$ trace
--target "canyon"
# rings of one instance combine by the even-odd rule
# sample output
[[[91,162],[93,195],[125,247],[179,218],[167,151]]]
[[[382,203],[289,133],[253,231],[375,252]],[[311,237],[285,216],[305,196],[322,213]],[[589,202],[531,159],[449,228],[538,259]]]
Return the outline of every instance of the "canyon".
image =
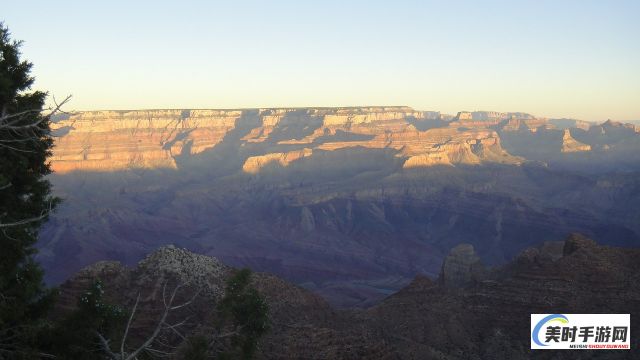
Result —
[[[507,263],[524,249],[580,231],[606,245],[637,246],[640,242],[640,130],[637,126],[609,121],[599,124],[570,119],[547,119],[524,113],[460,112],[456,116],[398,106],[345,108],[303,108],[216,110],[155,110],[78,112],[54,118],[55,147],[51,157],[52,181],[56,194],[64,200],[40,233],[38,260],[44,265],[50,283],[60,283],[83,266],[102,260],[116,260],[132,265],[161,245],[173,244],[195,252],[216,257],[233,266],[247,266],[255,270],[273,273],[320,295],[338,307],[370,307],[410,283],[417,274],[436,277],[449,250],[465,242],[473,246],[480,260],[491,266]]]

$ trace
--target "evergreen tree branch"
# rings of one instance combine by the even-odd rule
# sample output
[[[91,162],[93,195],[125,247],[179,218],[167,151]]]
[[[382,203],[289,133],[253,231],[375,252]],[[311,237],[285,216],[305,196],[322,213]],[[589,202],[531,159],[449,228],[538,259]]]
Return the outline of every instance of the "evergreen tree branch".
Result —
[[[44,210],[39,216],[34,217],[8,223],[0,223],[0,229],[5,228],[25,225],[43,220],[48,217],[52,210],[53,206],[53,202],[51,200],[49,203],[49,208]],[[3,216],[5,215],[7,214],[3,214]]]

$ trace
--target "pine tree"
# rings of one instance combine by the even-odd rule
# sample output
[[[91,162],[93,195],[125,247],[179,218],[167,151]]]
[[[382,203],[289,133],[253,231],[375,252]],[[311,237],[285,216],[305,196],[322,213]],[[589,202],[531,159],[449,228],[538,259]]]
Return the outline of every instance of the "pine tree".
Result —
[[[98,279],[79,297],[76,309],[59,320],[50,327],[48,332],[43,332],[42,348],[46,348],[46,352],[54,355],[58,358],[68,360],[79,360],[104,358],[96,354],[102,353],[96,333],[104,334],[107,338],[118,339],[123,336],[119,332],[126,319],[126,314],[123,308],[107,303],[104,298],[103,283]]]
[[[42,113],[47,94],[40,91],[29,91],[34,81],[30,73],[32,66],[30,62],[20,59],[20,42],[12,40],[8,29],[0,22],[0,358],[30,358],[32,353],[36,351],[32,345],[34,333],[52,303],[53,293],[43,285],[43,272],[33,258],[36,251],[34,247],[39,227],[59,200],[51,196],[51,185],[44,177],[51,172],[47,161],[53,142],[50,135],[49,118]]]
[[[231,338],[232,348],[228,351],[218,354],[220,359],[241,359],[245,360],[252,359],[257,349],[258,343],[260,339],[269,329],[270,325],[268,305],[265,298],[251,285],[251,278],[252,274],[251,270],[245,268],[240,270],[230,278],[227,282],[225,290],[225,295],[219,305],[219,309],[225,316],[222,318],[230,317],[235,325],[240,330],[238,334]],[[223,321],[220,325],[225,325]]]

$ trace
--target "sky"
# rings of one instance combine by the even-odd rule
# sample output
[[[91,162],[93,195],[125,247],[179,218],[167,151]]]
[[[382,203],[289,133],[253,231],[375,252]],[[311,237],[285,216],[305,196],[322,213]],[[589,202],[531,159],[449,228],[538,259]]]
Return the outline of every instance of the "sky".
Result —
[[[603,0],[419,1],[332,0],[136,1],[20,1],[0,0],[0,17],[16,39],[23,40],[23,57],[34,63],[35,89],[44,90],[58,99],[73,95],[67,110],[182,108],[227,108],[400,105],[452,114],[465,110],[521,111],[548,117],[568,117],[594,121],[640,119],[640,1]]]

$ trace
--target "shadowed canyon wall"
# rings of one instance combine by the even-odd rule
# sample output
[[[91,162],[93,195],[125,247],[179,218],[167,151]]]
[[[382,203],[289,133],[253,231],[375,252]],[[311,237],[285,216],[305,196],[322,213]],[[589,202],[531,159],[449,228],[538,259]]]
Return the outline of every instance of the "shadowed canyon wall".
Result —
[[[367,306],[405,285],[417,274],[436,275],[446,254],[459,243],[471,243],[484,263],[499,264],[508,261],[522,249],[578,231],[609,245],[637,246],[640,236],[640,182],[637,152],[640,148],[638,128],[609,121],[600,125],[568,120],[549,120],[522,113],[462,112],[454,116],[400,107],[219,110],[160,110],[83,112],[55,119],[56,144],[51,161],[56,192],[66,200],[40,233],[40,256],[51,282],[60,282],[83,266],[106,258],[132,264],[160,245],[174,244],[220,258],[230,264],[275,273],[317,292],[339,306]]]

